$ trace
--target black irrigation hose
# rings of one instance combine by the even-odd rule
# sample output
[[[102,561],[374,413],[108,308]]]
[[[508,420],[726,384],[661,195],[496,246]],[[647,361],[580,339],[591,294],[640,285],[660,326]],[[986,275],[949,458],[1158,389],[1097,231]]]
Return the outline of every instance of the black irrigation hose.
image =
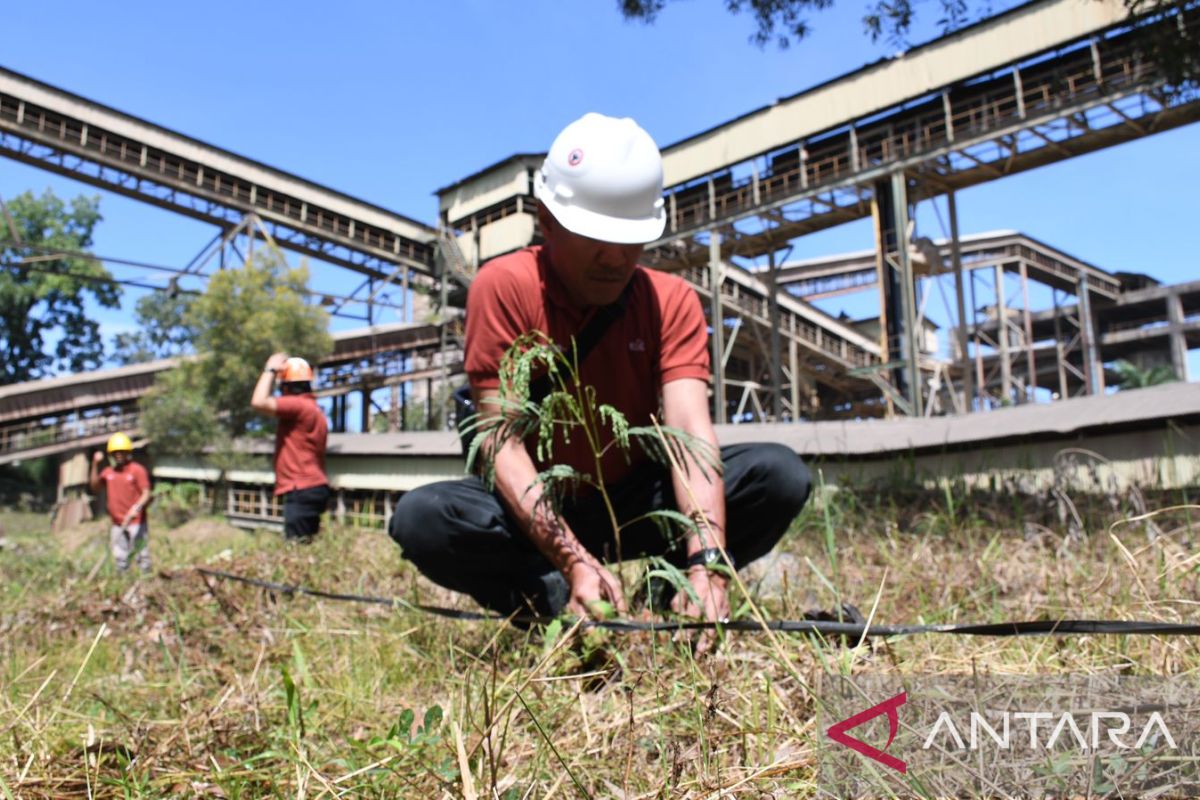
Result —
[[[672,632],[716,629],[747,632],[769,630],[793,633],[815,633],[829,636],[862,637],[879,637],[924,634],[950,634],[1001,637],[1037,635],[1200,635],[1200,624],[1120,620],[1040,620],[977,624],[953,624],[867,625],[854,622],[771,620],[764,625],[754,620],[738,620],[720,623],[659,621],[645,622],[626,620],[584,621],[584,626],[623,632]],[[473,621],[506,621],[526,625],[550,623],[554,618],[534,616],[506,616],[411,603],[401,599],[330,592],[265,581],[196,566],[199,574],[242,583],[289,595],[302,594],[331,600],[384,605],[412,609],[447,618]]]

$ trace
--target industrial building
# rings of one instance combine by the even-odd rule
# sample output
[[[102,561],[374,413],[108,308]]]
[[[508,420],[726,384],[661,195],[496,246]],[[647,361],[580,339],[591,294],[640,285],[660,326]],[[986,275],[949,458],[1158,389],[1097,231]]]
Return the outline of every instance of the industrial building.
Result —
[[[1075,436],[1109,425],[1128,434],[1196,424],[1200,403],[1193,386],[1164,390],[1161,409],[1112,402],[1064,427],[1058,416],[1007,408],[1088,400],[1082,408],[1102,407],[1112,378],[1105,365],[1122,358],[1144,367],[1166,365],[1186,382],[1188,350],[1200,347],[1200,280],[1167,287],[1144,275],[1113,272],[1016,231],[958,231],[956,191],[1200,120],[1200,97],[1166,97],[1164,72],[1138,46],[1139,28],[1116,1],[1036,0],[664,147],[668,224],[663,238],[646,248],[645,265],[679,273],[694,285],[710,319],[714,416],[724,440],[735,440],[743,423],[782,426],[770,438],[795,442],[799,451],[831,458],[829,427],[877,417],[903,435],[871,428],[872,454],[988,446],[978,432],[995,427],[997,439]],[[175,277],[202,277],[264,241],[345,273],[352,290],[322,300],[335,313],[360,319],[366,327],[337,335],[335,353],[319,366],[320,394],[329,398],[334,466],[331,477],[343,476],[343,507],[382,492],[371,506],[384,514],[393,493],[461,469],[452,434],[403,432],[414,405],[426,421],[448,416],[435,406],[462,377],[462,299],[481,263],[538,240],[531,178],[543,155],[517,154],[438,190],[437,222],[425,224],[0,68],[0,154],[215,225],[216,235]],[[78,453],[116,429],[137,429],[137,401],[167,361],[0,388],[0,463],[48,455],[63,457],[64,486],[73,483]],[[868,251],[800,261],[789,259],[790,241],[857,219],[872,219],[876,246]],[[234,514],[262,521],[274,516],[258,487],[270,484],[270,472],[240,475]],[[912,207],[941,197],[949,212],[949,236],[938,241],[912,236]],[[874,293],[879,310],[864,320],[822,311],[817,301],[858,292]],[[211,479],[200,465],[162,461],[155,471],[163,479]],[[378,324],[387,286],[404,292],[399,323]],[[1193,11],[1155,23],[1200,33],[1200,20]],[[949,318],[935,322],[926,302],[941,292]],[[350,394],[360,394],[360,420],[347,419]],[[1190,479],[1175,467],[1167,486]],[[371,484],[372,470],[390,477]],[[968,421],[994,414],[993,424]]]

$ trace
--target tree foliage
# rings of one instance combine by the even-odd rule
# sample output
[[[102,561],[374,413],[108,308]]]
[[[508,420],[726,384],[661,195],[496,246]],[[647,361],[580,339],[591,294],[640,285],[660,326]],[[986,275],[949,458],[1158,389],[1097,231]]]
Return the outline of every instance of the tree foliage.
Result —
[[[166,290],[159,290],[142,296],[136,303],[135,316],[139,327],[135,331],[116,334],[113,339],[113,357],[120,364],[141,363],[193,353],[192,343],[195,337],[195,332],[187,320],[187,314],[196,298],[194,293],[183,293],[173,287]]]
[[[234,438],[266,432],[270,421],[252,411],[248,405],[256,382],[270,353],[283,350],[315,362],[332,352],[326,311],[307,302],[308,270],[302,266],[293,270],[277,255],[259,253],[254,261],[238,269],[220,271],[211,277],[205,293],[190,301],[180,323],[194,335],[195,356],[158,378],[155,388],[142,400],[143,428],[162,452],[196,454],[210,446],[218,453],[231,453]]]
[[[727,10],[734,14],[749,13],[757,26],[750,40],[761,47],[773,42],[782,50],[805,39],[812,31],[808,17],[834,6],[835,0],[724,0]],[[916,15],[913,0],[869,0],[863,19],[864,28],[874,42],[880,39],[900,43],[909,32]],[[970,10],[966,0],[937,0],[939,16],[938,23],[943,32],[949,32],[970,22]],[[621,12],[626,19],[652,23],[671,0],[618,0]],[[979,16],[986,16],[992,12],[989,0],[979,2]]]
[[[40,379],[59,369],[81,372],[99,367],[105,353],[98,323],[88,316],[86,305],[89,298],[101,307],[114,308],[119,304],[120,290],[109,272],[96,260],[84,257],[60,257],[54,251],[82,252],[91,246],[94,227],[101,220],[98,197],[76,196],[69,205],[49,190],[37,198],[29,191],[8,200],[0,226],[0,349],[5,355],[0,361],[0,385]]]
[[[1163,19],[1194,19],[1200,4],[1197,0],[1123,0],[1131,18],[1140,18],[1138,26],[1143,34],[1141,47],[1147,56],[1160,64],[1167,79],[1169,95],[1175,96],[1182,91],[1193,88],[1200,77],[1200,46],[1185,25],[1156,25]],[[918,13],[938,13],[937,26],[943,35],[996,12],[991,0],[978,0],[973,4],[965,0],[938,0],[930,10],[921,9],[915,0],[867,0],[863,17],[864,30],[873,41],[884,40],[903,47]],[[748,13],[755,19],[756,29],[750,39],[760,47],[774,42],[782,49],[799,42],[812,33],[808,17],[833,6],[836,0],[724,0],[726,8],[733,14]],[[652,23],[671,0],[617,0],[621,12],[626,19]]]
[[[1180,380],[1170,365],[1159,365],[1148,368],[1142,368],[1126,360],[1121,359],[1113,364],[1112,369],[1119,376],[1116,385],[1120,390],[1125,390],[1149,387]]]

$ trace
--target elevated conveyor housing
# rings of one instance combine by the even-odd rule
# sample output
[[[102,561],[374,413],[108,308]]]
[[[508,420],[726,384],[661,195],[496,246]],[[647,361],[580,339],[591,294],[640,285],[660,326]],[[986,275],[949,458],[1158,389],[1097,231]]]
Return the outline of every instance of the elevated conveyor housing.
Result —
[[[432,272],[435,230],[412,219],[86,99],[0,67],[0,154],[229,229],[251,212],[260,217],[280,244],[300,253],[382,279],[399,264],[425,274]]]

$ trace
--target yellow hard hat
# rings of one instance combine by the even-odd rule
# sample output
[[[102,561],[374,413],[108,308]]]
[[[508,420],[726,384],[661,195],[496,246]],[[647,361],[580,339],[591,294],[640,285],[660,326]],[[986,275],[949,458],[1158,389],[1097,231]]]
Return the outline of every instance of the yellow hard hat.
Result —
[[[116,432],[108,439],[107,446],[107,452],[110,453],[121,451],[132,452],[133,446],[129,437],[124,432]]]

